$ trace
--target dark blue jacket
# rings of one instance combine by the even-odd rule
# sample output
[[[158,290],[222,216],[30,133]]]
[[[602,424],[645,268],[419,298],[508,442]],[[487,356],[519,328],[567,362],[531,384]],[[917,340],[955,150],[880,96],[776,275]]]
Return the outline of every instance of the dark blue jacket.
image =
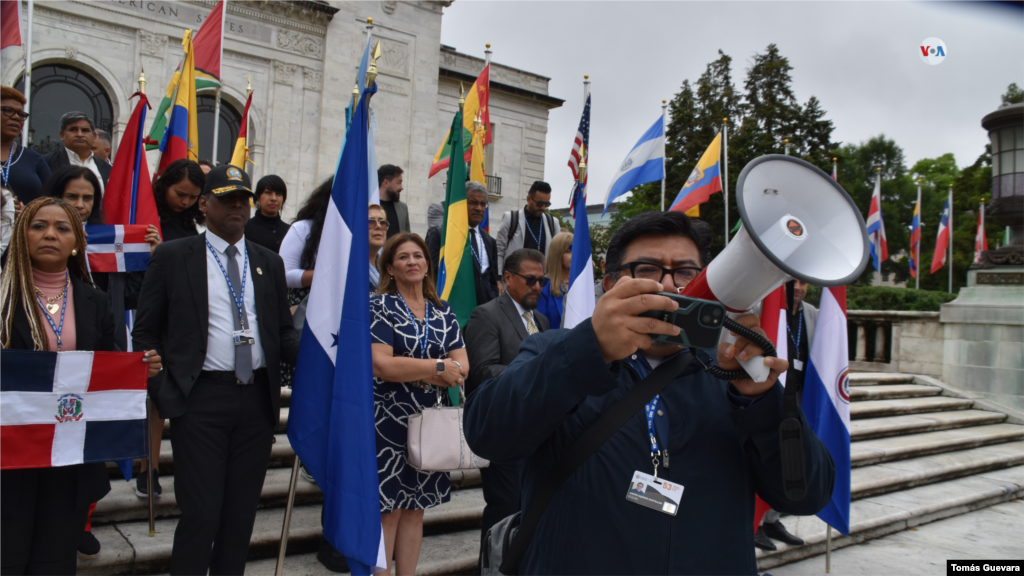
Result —
[[[670,453],[669,469],[659,469],[659,478],[685,486],[678,514],[674,517],[626,501],[633,471],[653,473],[646,421],[642,410],[588,459],[564,484],[545,513],[519,571],[523,574],[753,574],[757,573],[753,542],[753,516],[755,491],[777,511],[809,516],[824,508],[831,496],[835,471],[831,456],[804,421],[804,452],[808,485],[807,497],[797,503],[786,499],[782,488],[778,425],[781,419],[783,390],[779,384],[746,409],[729,400],[728,383],[709,376],[695,360],[660,396],[663,416],[655,419],[659,441]],[[640,379],[622,360],[605,365],[589,320],[570,330],[551,330],[525,339],[518,358],[499,375],[483,384],[467,399],[464,432],[473,451],[484,458],[502,461],[521,460],[524,512],[562,454],[604,412]]]

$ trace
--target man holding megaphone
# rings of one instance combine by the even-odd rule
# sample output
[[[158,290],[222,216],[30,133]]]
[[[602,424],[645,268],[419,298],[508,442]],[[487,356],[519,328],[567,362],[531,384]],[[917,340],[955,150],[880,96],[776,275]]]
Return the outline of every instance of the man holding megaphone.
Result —
[[[781,512],[810,516],[825,506],[831,495],[835,467],[826,449],[806,425],[801,439],[807,491],[801,501],[788,500],[783,482],[779,427],[783,414],[783,389],[776,381],[789,363],[771,356],[762,359],[770,374],[760,383],[748,377],[725,382],[704,370],[716,362],[704,351],[657,342],[658,335],[674,337],[681,333],[678,325],[642,315],[651,311],[676,312],[680,303],[658,292],[676,292],[697,277],[710,258],[708,225],[678,213],[642,213],[624,224],[611,239],[606,258],[605,293],[598,302],[592,319],[570,330],[554,330],[530,337],[522,345],[519,356],[500,376],[483,384],[468,400],[465,415],[465,435],[474,452],[486,458],[522,462],[523,500],[519,529],[513,537],[495,540],[505,521],[493,528],[488,542],[501,542],[483,562],[484,573],[492,573],[504,560],[503,573],[544,574],[657,574],[661,573],[754,574],[757,570],[753,549],[753,513],[755,492]],[[741,336],[733,344],[722,343],[714,354],[719,368],[730,371],[766,350]],[[631,396],[658,379],[664,381],[658,394],[626,409],[624,422],[605,421]],[[657,487],[678,505],[626,497],[638,481]],[[736,321],[763,335],[757,316],[748,313]]]

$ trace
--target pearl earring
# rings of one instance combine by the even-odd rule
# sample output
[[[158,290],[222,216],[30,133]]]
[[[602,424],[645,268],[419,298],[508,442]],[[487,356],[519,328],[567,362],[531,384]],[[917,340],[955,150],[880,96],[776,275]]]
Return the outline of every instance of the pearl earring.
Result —
[[[71,254],[73,255],[71,256],[77,256],[78,252],[77,249],[73,249]]]

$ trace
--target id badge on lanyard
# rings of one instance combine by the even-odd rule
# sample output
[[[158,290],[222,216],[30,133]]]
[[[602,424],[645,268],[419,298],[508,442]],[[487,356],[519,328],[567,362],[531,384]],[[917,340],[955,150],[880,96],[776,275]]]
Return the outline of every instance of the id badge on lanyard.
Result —
[[[657,406],[660,400],[660,396],[656,396],[653,400],[645,406],[645,413],[648,429],[654,474],[650,475],[640,471],[635,471],[630,480],[626,496],[628,501],[674,516],[677,514],[684,487],[678,484],[668,482],[657,479],[660,452],[654,424],[654,416],[657,411]]]

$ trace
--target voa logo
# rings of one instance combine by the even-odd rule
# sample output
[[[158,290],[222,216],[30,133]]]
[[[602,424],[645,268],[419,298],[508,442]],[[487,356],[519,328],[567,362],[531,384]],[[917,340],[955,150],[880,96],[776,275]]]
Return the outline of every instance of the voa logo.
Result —
[[[946,46],[942,40],[934,37],[930,37],[922,41],[919,47],[919,55],[922,61],[930,65],[938,65],[944,60],[947,54]]]

